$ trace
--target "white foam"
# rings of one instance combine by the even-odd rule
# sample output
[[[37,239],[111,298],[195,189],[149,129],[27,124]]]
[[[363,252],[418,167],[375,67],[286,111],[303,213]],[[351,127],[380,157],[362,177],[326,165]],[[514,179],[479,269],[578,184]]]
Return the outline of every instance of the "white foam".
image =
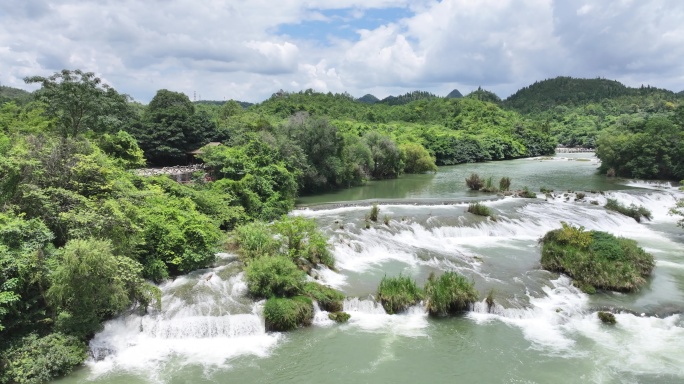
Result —
[[[514,309],[516,308],[505,309],[498,306],[490,313],[486,308],[486,304],[478,302],[473,311],[468,313],[468,316],[478,322],[487,322],[495,319],[520,328],[525,338],[538,348],[542,348],[552,352],[558,352],[569,353],[575,342],[573,338],[566,334],[566,326],[571,317],[580,313],[586,306],[588,297],[572,286],[569,278],[562,276],[558,279],[551,281],[552,287],[544,287],[545,296],[537,298],[529,295],[530,308]]]
[[[364,331],[370,332],[387,333],[405,336],[414,337],[426,336],[426,329],[428,325],[428,316],[421,304],[410,308],[404,313],[391,315],[387,314],[381,305],[372,300],[363,300],[356,298],[344,300],[343,310],[351,315],[347,327],[357,328]]]
[[[267,356],[282,336],[277,333],[266,333],[261,313],[262,303],[251,303],[242,297],[247,292],[242,272],[223,280],[218,274],[226,267],[218,267],[202,273],[184,276],[162,285],[162,309],[143,316],[133,314],[105,322],[103,331],[95,335],[89,344],[93,357],[86,362],[93,375],[98,376],[114,370],[120,370],[139,373],[152,378],[168,364],[189,364],[210,365],[226,367],[233,358],[246,355]]]

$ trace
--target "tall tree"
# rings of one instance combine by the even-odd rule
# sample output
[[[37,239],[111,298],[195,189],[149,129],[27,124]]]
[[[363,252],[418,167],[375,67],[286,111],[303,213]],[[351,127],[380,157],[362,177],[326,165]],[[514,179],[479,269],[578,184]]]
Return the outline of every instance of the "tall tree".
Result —
[[[36,76],[28,77],[24,79],[27,84],[38,83],[43,86],[37,93],[37,98],[45,103],[47,116],[55,119],[57,128],[63,138],[74,137],[87,131],[102,132],[113,131],[123,128],[132,116],[127,105],[128,97],[119,93],[114,89],[100,80],[94,73],[77,70],[72,71],[65,69],[48,77]]]

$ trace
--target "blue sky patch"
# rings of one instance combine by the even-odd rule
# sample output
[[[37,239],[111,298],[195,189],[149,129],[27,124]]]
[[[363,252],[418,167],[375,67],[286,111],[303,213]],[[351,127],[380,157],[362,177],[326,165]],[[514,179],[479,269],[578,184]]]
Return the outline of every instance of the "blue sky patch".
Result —
[[[414,15],[409,8],[395,7],[394,8],[378,9],[356,9],[352,8],[332,10],[311,10],[324,16],[325,20],[305,20],[296,24],[284,24],[279,26],[275,32],[279,35],[286,35],[296,39],[313,40],[321,43],[325,43],[332,39],[342,39],[354,41],[358,40],[358,34],[356,31],[360,29],[367,29],[372,30],[383,25]]]

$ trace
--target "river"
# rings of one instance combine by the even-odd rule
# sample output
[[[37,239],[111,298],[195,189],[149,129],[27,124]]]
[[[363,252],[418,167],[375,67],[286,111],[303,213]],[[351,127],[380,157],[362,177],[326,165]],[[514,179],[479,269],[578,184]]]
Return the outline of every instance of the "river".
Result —
[[[319,310],[311,327],[284,334],[264,332],[260,304],[245,298],[246,288],[236,256],[223,253],[214,268],[197,271],[162,285],[164,310],[144,316],[130,315],[109,321],[91,343],[92,358],[85,365],[58,383],[456,383],[684,383],[684,259],[684,231],[667,211],[684,194],[671,185],[606,178],[596,174],[597,163],[591,154],[565,154],[554,157],[441,167],[436,174],[412,175],[328,194],[300,198],[296,214],[314,218],[329,237],[339,272],[321,270],[321,280],[343,291],[348,297],[343,306],[352,315],[348,324],[334,324]],[[561,221],[632,238],[656,257],[656,268],[648,284],[637,293],[623,294],[607,292],[589,296],[575,289],[567,277],[540,270],[538,239],[548,231],[560,227]],[[492,290],[497,304],[490,312],[482,301],[461,316],[433,319],[418,306],[401,315],[389,315],[371,299],[383,275],[411,274],[421,286],[432,271],[456,270],[473,280],[483,299]],[[464,178],[472,172],[488,177],[510,176],[513,188],[552,189],[555,194],[534,199],[501,198],[493,194],[466,191]],[[608,198],[645,206],[653,212],[653,220],[642,223],[602,208]],[[481,200],[496,213],[496,221],[466,213],[467,201]],[[616,310],[617,326],[602,325],[595,312],[602,309]],[[379,202],[381,220],[365,228],[370,202]],[[584,191],[586,197],[578,202],[570,191]]]

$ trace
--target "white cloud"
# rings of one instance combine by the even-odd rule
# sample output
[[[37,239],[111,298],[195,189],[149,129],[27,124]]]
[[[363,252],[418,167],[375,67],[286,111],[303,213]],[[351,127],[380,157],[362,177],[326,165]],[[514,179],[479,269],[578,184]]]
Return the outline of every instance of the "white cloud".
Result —
[[[280,88],[298,91],[298,87],[337,92],[347,91],[359,96],[371,91],[380,97],[420,88],[444,95],[455,87],[465,93],[481,85],[505,96],[534,81],[560,75],[615,78],[634,86],[643,83],[679,90],[684,89],[684,22],[684,3],[678,0],[604,2],[600,0],[419,0],[340,0],[224,1],[156,0],[88,1],[82,0],[45,1],[3,0],[0,5],[0,83],[24,88],[23,76],[52,73],[63,68],[79,68],[96,72],[119,90],[147,102],[160,87],[192,94],[196,91],[208,99],[234,98],[258,102]],[[325,15],[328,10],[348,10],[350,27],[362,20],[369,9],[408,7],[414,15],[369,29],[357,29],[355,39],[333,35],[314,42],[302,37],[277,35],[279,26],[318,22],[336,22]]]

